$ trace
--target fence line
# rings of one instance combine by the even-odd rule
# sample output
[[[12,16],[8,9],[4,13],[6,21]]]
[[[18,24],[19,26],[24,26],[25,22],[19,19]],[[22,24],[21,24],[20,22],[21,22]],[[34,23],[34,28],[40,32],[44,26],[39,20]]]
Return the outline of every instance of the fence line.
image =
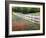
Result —
[[[27,14],[27,15],[19,13],[13,13],[13,14],[18,16],[24,19],[32,22],[35,23],[39,24],[40,22],[40,16],[31,16],[31,14]]]

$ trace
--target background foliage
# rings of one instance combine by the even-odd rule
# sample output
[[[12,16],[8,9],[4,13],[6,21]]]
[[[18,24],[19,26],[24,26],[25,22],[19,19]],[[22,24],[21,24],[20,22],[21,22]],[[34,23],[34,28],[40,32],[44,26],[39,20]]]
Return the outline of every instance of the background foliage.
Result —
[[[33,13],[40,12],[40,8],[36,8],[26,7],[13,7],[12,10],[14,12],[26,14],[29,13]]]

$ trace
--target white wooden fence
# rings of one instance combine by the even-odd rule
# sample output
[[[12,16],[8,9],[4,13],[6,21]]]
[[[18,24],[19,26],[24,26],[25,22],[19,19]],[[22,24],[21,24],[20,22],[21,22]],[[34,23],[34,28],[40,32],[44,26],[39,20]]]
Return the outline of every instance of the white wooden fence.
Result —
[[[26,20],[30,21],[34,23],[40,24],[40,16],[32,16],[30,12],[30,14],[25,14],[17,13],[13,13],[13,14],[18,16]]]

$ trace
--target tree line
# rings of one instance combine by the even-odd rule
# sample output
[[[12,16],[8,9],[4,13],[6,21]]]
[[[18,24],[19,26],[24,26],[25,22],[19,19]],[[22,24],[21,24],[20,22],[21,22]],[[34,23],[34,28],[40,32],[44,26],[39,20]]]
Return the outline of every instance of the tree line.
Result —
[[[12,10],[14,12],[20,13],[19,12],[24,14],[33,13],[40,12],[40,8],[36,8],[26,7],[13,7]]]

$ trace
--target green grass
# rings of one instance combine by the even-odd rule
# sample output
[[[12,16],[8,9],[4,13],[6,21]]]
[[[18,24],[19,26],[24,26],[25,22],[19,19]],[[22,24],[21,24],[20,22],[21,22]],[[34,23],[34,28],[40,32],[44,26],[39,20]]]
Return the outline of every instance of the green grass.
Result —
[[[39,11],[38,13],[32,13],[32,16],[40,16],[40,15]]]
[[[40,28],[40,24],[36,24],[32,22],[25,20],[15,15],[12,15],[12,20],[15,21],[21,21],[28,22],[29,25],[27,26],[32,26],[27,29],[28,30],[39,30]],[[32,15],[34,15],[38,14],[39,16],[39,13],[34,14],[33,12]]]

